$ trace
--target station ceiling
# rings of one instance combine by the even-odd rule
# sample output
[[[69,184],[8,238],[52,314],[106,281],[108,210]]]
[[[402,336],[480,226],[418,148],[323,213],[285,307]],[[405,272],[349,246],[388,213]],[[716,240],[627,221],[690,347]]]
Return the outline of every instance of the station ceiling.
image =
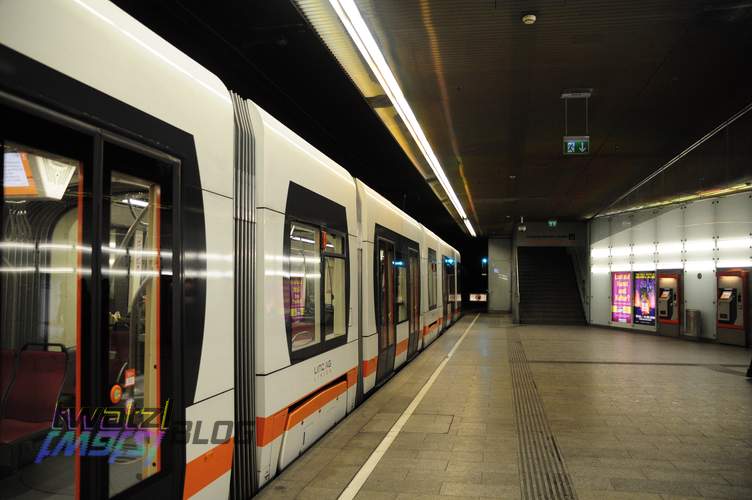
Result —
[[[594,214],[700,137],[752,101],[752,2],[692,0],[455,0],[355,0],[475,227],[487,235],[508,235],[521,215],[528,220],[577,220]],[[116,0],[116,3],[218,75],[234,90],[262,105],[331,157],[452,243],[463,234],[404,153],[328,49],[329,44],[290,2],[228,2]],[[561,93],[575,89],[592,89],[587,115],[592,154],[582,157],[562,156],[565,115]],[[584,102],[569,100],[568,134],[584,134]],[[521,19],[527,12],[536,14],[536,24],[524,25]],[[670,182],[660,188],[670,195]]]

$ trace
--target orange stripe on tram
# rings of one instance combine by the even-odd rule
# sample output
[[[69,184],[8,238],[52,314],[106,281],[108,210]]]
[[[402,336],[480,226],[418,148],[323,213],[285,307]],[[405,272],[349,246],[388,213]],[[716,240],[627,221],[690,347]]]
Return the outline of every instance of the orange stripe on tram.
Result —
[[[357,367],[354,367],[347,372],[347,384],[348,388],[351,387],[357,383]]]
[[[408,344],[408,338],[397,343],[396,350],[396,355],[398,355],[407,350]]]
[[[327,404],[335,399],[339,396],[347,391],[347,383],[343,381],[319,393],[304,403],[299,407],[289,413],[285,429],[289,430],[306,418],[316,412]]]
[[[364,378],[376,371],[378,356],[368,360],[363,360],[363,376]]]
[[[424,336],[427,335],[433,330],[438,327],[439,320],[436,320],[436,321],[427,326],[424,326]]]
[[[234,445],[234,438],[230,439],[201,455],[188,463],[186,467],[183,498],[186,499],[191,497],[226,473],[231,470],[232,464]]]
[[[261,447],[266,446],[282,435],[288,427],[288,422],[292,419],[294,414],[304,407],[310,408],[311,401],[322,401],[321,396],[332,389],[330,388],[317,394],[318,389],[291,404],[291,406],[300,401],[304,400],[312,394],[316,394],[310,400],[297,408],[292,412],[289,411],[289,407],[283,409],[267,417],[256,417],[256,446]],[[357,368],[355,367],[346,372],[346,382],[341,383],[344,387],[343,392],[357,383]],[[337,384],[334,388],[338,388],[341,384]],[[336,398],[339,394],[338,393],[332,399]],[[326,404],[327,401],[321,404]]]
[[[257,446],[262,447],[267,445],[283,434],[288,414],[288,408],[284,408],[284,409],[268,417],[256,417],[256,440]]]

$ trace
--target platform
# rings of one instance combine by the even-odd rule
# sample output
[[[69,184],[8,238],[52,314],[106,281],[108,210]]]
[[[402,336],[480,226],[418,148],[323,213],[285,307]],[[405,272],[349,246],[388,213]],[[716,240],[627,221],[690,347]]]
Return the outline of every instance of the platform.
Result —
[[[386,499],[455,497],[474,498],[631,498],[650,499],[690,497],[752,498],[752,384],[744,378],[750,355],[749,350],[590,327],[515,326],[504,316],[480,315],[468,331],[475,316],[467,315],[259,493],[259,498],[338,498],[463,334],[468,333],[363,484],[355,498]]]

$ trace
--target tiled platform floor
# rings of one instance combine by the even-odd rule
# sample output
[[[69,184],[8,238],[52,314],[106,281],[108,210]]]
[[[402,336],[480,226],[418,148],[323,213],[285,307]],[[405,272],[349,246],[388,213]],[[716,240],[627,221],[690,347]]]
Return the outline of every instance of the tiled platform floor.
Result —
[[[521,424],[515,417],[514,385],[509,360],[509,344],[519,338],[534,382],[533,396],[542,401],[546,422],[579,499],[630,499],[733,498],[752,499],[752,383],[744,377],[752,352],[739,348],[689,342],[599,328],[581,327],[515,326],[504,316],[482,315],[358,494],[362,499],[453,498],[520,498],[525,490],[520,481],[526,467],[518,456],[528,447],[519,443]],[[467,315],[259,493],[259,498],[336,498],[363,464],[469,324],[473,315]]]

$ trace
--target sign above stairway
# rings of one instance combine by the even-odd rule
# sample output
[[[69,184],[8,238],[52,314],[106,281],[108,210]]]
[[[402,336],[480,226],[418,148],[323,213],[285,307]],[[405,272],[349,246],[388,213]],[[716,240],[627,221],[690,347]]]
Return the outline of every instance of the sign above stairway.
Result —
[[[542,246],[546,247],[561,246],[569,247],[587,245],[587,231],[585,223],[581,222],[577,222],[557,221],[557,224],[552,226],[547,222],[542,221],[540,222],[526,222],[527,230],[524,232],[518,232],[514,235],[516,246]]]

